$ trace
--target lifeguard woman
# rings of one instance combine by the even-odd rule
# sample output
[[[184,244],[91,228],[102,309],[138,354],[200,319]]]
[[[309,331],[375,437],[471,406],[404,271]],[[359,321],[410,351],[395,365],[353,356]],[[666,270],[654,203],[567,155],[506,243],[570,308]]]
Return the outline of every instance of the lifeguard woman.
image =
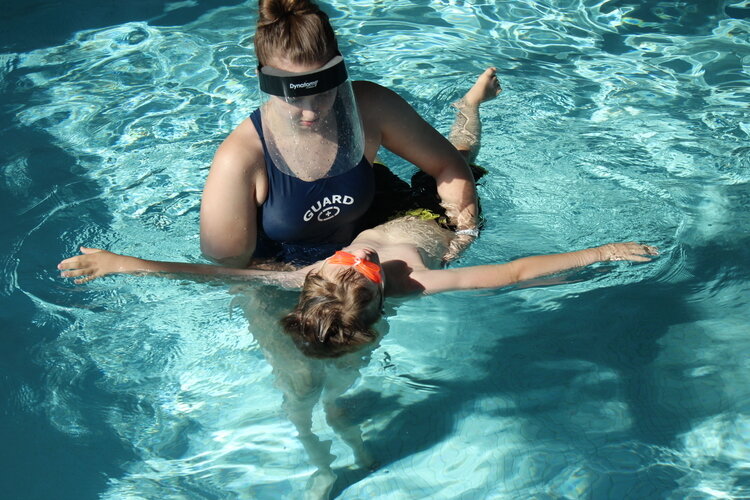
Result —
[[[254,258],[271,259],[302,265],[314,262],[350,243],[363,226],[377,189],[374,160],[381,145],[420,168],[436,181],[437,193],[451,225],[463,239],[476,236],[477,204],[474,181],[466,160],[473,145],[470,132],[460,137],[455,147],[424,120],[398,94],[370,81],[349,82],[346,67],[327,15],[309,0],[261,0],[254,44],[258,61],[258,77],[263,97],[262,105],[237,127],[217,149],[204,189],[201,207],[200,247],[206,256],[224,265],[245,266]],[[462,100],[460,131],[466,131],[466,117],[475,117],[477,127],[479,99]],[[493,67],[480,77],[485,87],[492,86],[492,98],[500,91]]]

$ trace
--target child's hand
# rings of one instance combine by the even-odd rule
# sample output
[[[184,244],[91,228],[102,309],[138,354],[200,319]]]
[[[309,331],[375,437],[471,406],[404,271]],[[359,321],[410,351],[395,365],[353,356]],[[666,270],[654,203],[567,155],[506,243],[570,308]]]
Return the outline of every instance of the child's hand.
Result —
[[[624,260],[640,262],[647,262],[652,260],[651,256],[659,255],[658,249],[655,247],[635,242],[628,242],[624,243],[614,243],[608,244],[598,247],[601,257],[600,261],[620,261]]]
[[[63,260],[58,264],[57,268],[62,271],[61,277],[70,278],[78,278],[73,281],[77,284],[86,283],[95,279],[109,274],[118,273],[125,273],[130,271],[127,267],[128,257],[100,249],[81,247],[82,256],[80,255]]]

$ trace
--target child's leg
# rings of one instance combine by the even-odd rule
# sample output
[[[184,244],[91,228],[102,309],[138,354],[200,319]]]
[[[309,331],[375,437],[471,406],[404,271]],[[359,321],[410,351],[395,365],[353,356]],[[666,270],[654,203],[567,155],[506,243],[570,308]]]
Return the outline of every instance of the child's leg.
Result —
[[[344,409],[339,406],[335,400],[343,394],[356,382],[360,375],[359,369],[356,365],[346,366],[341,364],[334,374],[329,372],[322,400],[327,422],[352,450],[357,464],[361,467],[372,470],[376,468],[375,461],[367,449],[362,437],[362,432],[359,425],[350,422]]]
[[[330,465],[336,457],[330,453],[331,441],[321,441],[319,437],[312,432],[312,410],[319,397],[320,389],[299,399],[297,395],[288,393],[284,395],[283,407],[289,419],[298,431],[298,437],[309,457],[310,461],[317,469],[309,479],[306,486],[305,499],[314,500],[328,499],[332,488],[336,480],[336,476]]]
[[[324,403],[325,414],[327,422],[340,438],[352,449],[357,465],[366,469],[373,470],[377,468],[375,461],[366,446],[362,438],[362,432],[359,426],[348,421],[344,410],[337,405],[334,401],[328,401]]]
[[[481,124],[479,116],[479,107],[481,103],[495,98],[502,90],[496,75],[496,68],[490,67],[481,74],[468,92],[460,99],[452,104],[458,111],[449,136],[450,141],[464,156],[469,163],[473,162],[479,150],[481,134]]]
[[[303,446],[312,464],[318,469],[308,480],[304,499],[327,499],[336,478],[331,466],[335,458],[330,452],[331,441],[322,441],[312,430],[312,420],[313,410],[320,398],[324,386],[325,372],[319,361],[305,357],[294,344],[290,336],[283,332],[277,318],[281,316],[286,304],[284,293],[277,289],[269,286],[248,289],[243,293],[240,289],[234,290],[238,294],[233,303],[242,306],[249,324],[249,329],[273,370],[276,385],[283,393],[282,409],[297,431],[299,440]]]

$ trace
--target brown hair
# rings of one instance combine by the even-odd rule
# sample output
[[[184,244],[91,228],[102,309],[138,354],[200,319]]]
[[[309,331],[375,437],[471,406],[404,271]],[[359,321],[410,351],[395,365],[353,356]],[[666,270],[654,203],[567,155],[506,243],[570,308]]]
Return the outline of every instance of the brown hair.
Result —
[[[338,53],[338,45],[327,15],[309,0],[259,0],[259,16],[254,41],[256,56],[261,65],[266,65],[271,57],[281,55],[296,64],[308,64],[325,63]]]
[[[370,326],[379,318],[379,311],[367,311],[374,296],[372,289],[366,285],[367,279],[354,269],[350,268],[340,273],[335,281],[330,280],[317,273],[308,272],[297,307],[281,320],[283,327],[304,354],[318,358],[333,358],[354,351],[376,339],[377,333]]]

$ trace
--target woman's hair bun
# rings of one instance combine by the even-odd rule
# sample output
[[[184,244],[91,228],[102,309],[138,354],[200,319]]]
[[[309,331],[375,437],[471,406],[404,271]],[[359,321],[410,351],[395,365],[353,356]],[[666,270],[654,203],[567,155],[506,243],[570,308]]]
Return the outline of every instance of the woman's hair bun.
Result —
[[[259,0],[259,16],[254,41],[256,56],[260,64],[264,65],[273,57],[279,55],[295,63],[302,64],[323,64],[332,58],[338,51],[338,45],[327,15],[311,0]]]
[[[290,16],[300,16],[316,12],[319,9],[309,0],[259,0],[259,25],[267,25],[275,23]]]

